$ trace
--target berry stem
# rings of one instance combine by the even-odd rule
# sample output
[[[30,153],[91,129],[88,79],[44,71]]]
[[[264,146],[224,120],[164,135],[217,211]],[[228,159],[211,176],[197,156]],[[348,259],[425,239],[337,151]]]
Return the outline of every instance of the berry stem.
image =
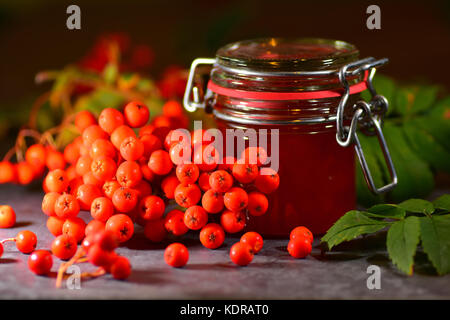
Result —
[[[16,241],[16,238],[6,238],[2,240],[1,239],[0,244],[2,244],[9,241]]]
[[[105,274],[106,274],[106,270],[102,267],[99,267],[96,271],[92,272],[85,272],[81,273],[81,279],[88,278],[93,278],[101,276]]]
[[[65,273],[70,266],[74,264],[85,255],[85,251],[83,248],[79,248],[73,257],[66,263],[62,263],[59,268],[58,270],[56,284],[56,288],[60,288],[62,283],[63,278]]]

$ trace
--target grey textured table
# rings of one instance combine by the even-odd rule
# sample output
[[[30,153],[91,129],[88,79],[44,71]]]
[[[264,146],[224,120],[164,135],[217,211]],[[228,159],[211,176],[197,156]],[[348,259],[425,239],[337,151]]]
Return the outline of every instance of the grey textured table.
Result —
[[[238,267],[232,264],[228,255],[229,247],[237,238],[228,238],[224,246],[217,250],[208,250],[200,245],[195,232],[184,241],[190,251],[190,259],[186,267],[179,269],[171,268],[164,263],[163,252],[166,244],[151,245],[143,236],[141,228],[137,227],[134,238],[118,249],[118,253],[126,256],[132,261],[133,273],[127,281],[118,281],[107,275],[99,278],[82,281],[80,290],[71,290],[67,288],[55,289],[55,277],[34,276],[27,268],[27,256],[17,251],[13,243],[5,243],[5,251],[0,261],[0,299],[437,299],[450,299],[450,275],[439,277],[433,275],[432,267],[425,265],[415,271],[415,275],[411,277],[401,274],[391,265],[381,244],[382,235],[367,238],[363,241],[355,241],[340,246],[338,251],[322,255],[316,238],[312,254],[307,259],[297,260],[291,258],[285,249],[288,240],[266,240],[263,249],[248,267]],[[0,238],[13,237],[19,230],[30,229],[38,235],[38,249],[49,249],[53,237],[47,230],[45,224],[46,218],[40,209],[42,194],[38,191],[16,186],[0,186],[0,204],[11,204],[17,214],[17,226],[11,229],[0,229]],[[381,289],[368,290],[367,285],[367,269],[368,265],[378,265],[381,269]],[[83,271],[91,271],[95,268],[86,263],[80,265]],[[61,262],[55,257],[52,271],[56,271]],[[90,213],[84,212],[79,215],[87,220]]]

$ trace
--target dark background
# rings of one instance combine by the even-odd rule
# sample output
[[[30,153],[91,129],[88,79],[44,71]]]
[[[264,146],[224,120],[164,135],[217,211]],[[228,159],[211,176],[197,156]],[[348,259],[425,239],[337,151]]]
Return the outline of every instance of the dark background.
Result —
[[[213,56],[218,47],[231,41],[262,36],[306,37],[320,37],[344,40],[354,44],[361,50],[361,56],[390,57],[390,64],[381,71],[398,79],[408,81],[423,79],[450,88],[448,61],[450,54],[450,1],[429,0],[425,1],[288,1],[284,0],[216,1],[145,1],[129,0],[125,1],[103,0],[65,1],[57,0],[3,0],[0,6],[0,42],[1,46],[0,77],[0,103],[7,101],[11,103],[25,95],[32,95],[42,92],[43,88],[35,85],[34,76],[40,69],[58,69],[71,62],[78,60],[91,46],[99,34],[112,31],[125,31],[131,36],[132,41],[151,45],[156,55],[151,72],[155,77],[169,64],[179,64],[187,66],[195,58],[201,56]],[[81,6],[82,29],[71,31],[66,28],[66,7],[72,3]],[[381,30],[367,30],[366,25],[366,9],[371,3],[381,6]]]

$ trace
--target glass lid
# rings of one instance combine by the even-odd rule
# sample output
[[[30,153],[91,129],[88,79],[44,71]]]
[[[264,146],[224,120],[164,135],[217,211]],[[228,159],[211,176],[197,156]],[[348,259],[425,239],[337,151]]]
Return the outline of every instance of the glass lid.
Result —
[[[331,69],[336,69],[344,65],[357,59],[359,52],[354,45],[342,41],[316,38],[285,39],[281,38],[263,38],[261,39],[247,40],[229,44],[219,49],[216,55],[217,61],[220,66],[232,68],[241,68],[259,71],[311,71]]]

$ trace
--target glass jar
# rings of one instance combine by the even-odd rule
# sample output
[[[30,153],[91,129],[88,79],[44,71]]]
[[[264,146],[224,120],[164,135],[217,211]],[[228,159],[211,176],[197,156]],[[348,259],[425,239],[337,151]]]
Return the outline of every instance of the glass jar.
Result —
[[[218,50],[215,59],[198,59],[193,63],[184,103],[189,112],[201,107],[213,114],[218,128],[223,132],[227,129],[266,129],[270,132],[276,130],[279,134],[279,166],[280,186],[276,191],[268,195],[269,207],[267,214],[248,219],[247,228],[258,232],[265,236],[287,236],[292,229],[301,225],[308,227],[315,234],[323,234],[339,217],[356,206],[354,149],[342,147],[356,142],[358,156],[362,150],[355,131],[356,124],[365,125],[372,134],[379,134],[373,130],[372,119],[378,123],[387,106],[385,99],[374,98],[372,104],[358,107],[359,93],[367,88],[370,70],[378,66],[373,59],[358,60],[359,53],[355,46],[341,41],[318,39],[297,39],[293,40],[270,38],[237,42],[225,46]],[[213,64],[205,95],[199,87],[194,85],[196,70],[200,64]],[[371,117],[371,111],[376,109],[378,117]],[[370,186],[370,172],[366,164],[367,177]],[[374,191],[381,191],[372,185]],[[373,91],[374,97],[380,97]]]

